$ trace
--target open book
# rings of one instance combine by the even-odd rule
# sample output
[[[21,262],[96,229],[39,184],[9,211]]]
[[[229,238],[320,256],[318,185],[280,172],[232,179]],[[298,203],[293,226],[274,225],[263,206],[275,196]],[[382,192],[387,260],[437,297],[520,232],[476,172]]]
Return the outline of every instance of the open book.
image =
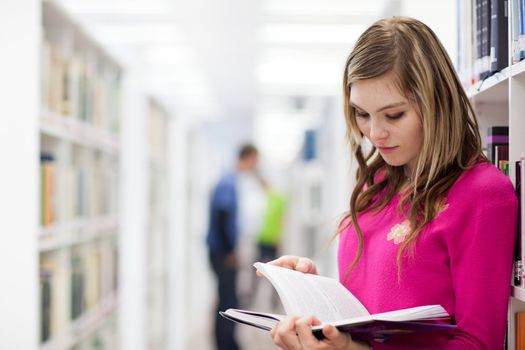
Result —
[[[335,279],[316,275],[308,274],[276,266],[258,262],[254,264],[258,271],[268,279],[277,291],[287,315],[314,315],[324,324],[329,323],[334,325],[340,330],[348,332],[356,339],[370,338],[380,340],[384,340],[393,335],[424,331],[447,331],[457,326],[444,322],[449,316],[442,306],[436,305],[421,306],[371,315],[356,297]],[[280,320],[287,316],[283,315],[234,309],[229,309],[219,313],[224,317],[233,321],[249,325],[269,331]],[[322,338],[322,326],[313,326],[313,332],[316,337]]]

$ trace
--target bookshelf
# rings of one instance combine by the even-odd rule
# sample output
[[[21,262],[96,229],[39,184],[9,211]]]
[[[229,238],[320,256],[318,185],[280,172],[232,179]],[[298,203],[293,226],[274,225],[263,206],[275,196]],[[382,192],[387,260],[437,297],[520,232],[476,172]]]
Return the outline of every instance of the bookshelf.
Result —
[[[40,228],[34,233],[37,239],[40,285],[39,291],[40,315],[38,320],[40,349],[113,349],[117,347],[116,320],[119,300],[118,281],[119,239],[119,167],[121,150],[119,146],[121,83],[122,70],[116,61],[57,3],[45,0],[41,3],[40,72],[40,111],[37,117],[39,141],[40,169],[34,173],[39,179],[40,191],[35,191],[39,198]]]
[[[182,324],[183,297],[178,297],[173,304],[167,302],[176,287],[182,285],[181,268],[169,270],[169,280],[159,285],[153,299],[162,294],[163,299],[153,307],[147,305],[147,278],[167,274],[167,258],[179,261],[184,253],[184,245],[173,239],[167,241],[167,229],[174,230],[167,218],[177,215],[177,229],[183,230],[184,216],[169,206],[167,198],[173,195],[168,185],[168,166],[162,167],[163,161],[175,162],[166,150],[177,144],[179,159],[183,152],[184,132],[167,124],[166,112],[159,107],[161,118],[151,135],[148,130],[148,112],[143,81],[129,71],[124,74],[118,63],[60,4],[50,0],[7,0],[0,3],[0,11],[5,17],[0,24],[3,53],[0,57],[0,91],[5,97],[0,104],[3,126],[0,130],[0,154],[5,163],[1,183],[0,209],[4,233],[4,250],[0,257],[0,274],[4,287],[0,301],[0,349],[56,349],[81,350],[165,348],[183,342],[180,327],[168,334],[168,321]],[[166,248],[164,255],[156,256],[149,246]],[[149,347],[145,338],[150,336],[159,346]],[[167,140],[167,134],[177,131],[177,140]],[[159,274],[150,274],[149,267],[160,268]],[[156,318],[148,318],[149,309],[156,310]],[[162,219],[156,227],[150,227],[148,222]],[[147,238],[154,232],[156,238],[150,242]],[[164,141],[157,146],[159,132]],[[185,174],[179,166],[178,178]],[[149,319],[155,319],[156,323],[148,324]],[[167,254],[168,249],[179,254]],[[183,192],[180,181],[178,192]]]
[[[510,144],[509,151],[509,156],[511,160],[511,176],[514,183],[516,183],[514,168],[514,161],[519,159],[521,155],[525,152],[525,142],[523,138],[525,130],[525,122],[523,118],[523,112],[525,109],[525,103],[524,99],[525,93],[525,60],[511,66],[511,74],[509,82],[509,140]],[[522,287],[513,286],[512,297],[509,314],[509,349],[517,349],[515,342],[517,337],[515,326],[516,325],[515,314],[517,312],[525,311],[525,289]],[[525,239],[522,231],[520,240]],[[524,198],[520,198],[522,207]],[[521,217],[522,223],[525,218]]]
[[[147,108],[147,128],[146,141],[148,152],[147,162],[148,176],[148,198],[147,224],[148,230],[147,237],[147,251],[146,255],[148,280],[147,305],[147,337],[148,349],[156,350],[166,349],[167,344],[168,320],[166,310],[169,304],[168,279],[168,204],[167,199],[169,178],[168,173],[168,149],[169,115],[161,104],[150,98]]]
[[[482,138],[485,146],[487,131],[490,126],[509,126],[509,176],[515,185],[515,163],[525,151],[525,120],[522,115],[525,108],[525,62],[523,58],[525,53],[524,30],[523,13],[519,8],[523,0],[511,0],[507,2],[492,1],[458,0],[459,14],[459,42],[467,45],[460,46],[460,58],[458,63],[460,74],[466,86],[467,93],[473,104],[479,119]],[[476,19],[476,11],[481,11],[486,4],[494,6],[508,6],[506,10],[508,14],[507,35],[499,36],[499,40],[504,40],[507,44],[506,48],[508,57],[504,64],[506,68],[501,69],[485,78],[480,78],[479,53],[483,53],[485,49],[476,47],[476,35],[483,35],[477,32],[480,23],[470,22],[464,16]],[[515,312],[525,311],[525,287],[512,285],[510,289],[511,300],[509,306],[507,350],[517,350],[517,337]],[[489,39],[488,46],[495,46]],[[496,22],[492,22],[490,27],[494,28]],[[521,58],[519,51],[523,52]]]

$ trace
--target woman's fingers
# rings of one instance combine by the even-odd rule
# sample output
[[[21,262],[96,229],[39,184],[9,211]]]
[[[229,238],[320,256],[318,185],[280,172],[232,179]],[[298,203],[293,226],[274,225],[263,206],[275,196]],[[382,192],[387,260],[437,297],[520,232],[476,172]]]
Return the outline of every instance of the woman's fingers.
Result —
[[[313,261],[311,259],[300,257],[298,261],[296,266],[296,270],[297,270],[304,273],[317,274],[317,270],[315,265]]]
[[[274,343],[282,349],[289,350],[298,350],[302,349],[301,344],[297,335],[295,327],[295,321],[300,318],[296,316],[293,316],[281,321],[272,329],[271,333]]]
[[[337,328],[332,325],[325,325],[322,330],[325,338],[320,341],[313,335],[311,327],[315,325],[319,325],[321,322],[313,316],[308,316],[296,320],[295,325],[299,340],[304,349],[323,349],[327,348],[332,349],[346,349],[352,341],[351,337],[345,333],[341,333]]]
[[[290,269],[299,271],[304,273],[317,274],[317,270],[315,264],[312,260],[308,258],[288,255],[285,255],[275,260],[268,262],[270,264]]]
[[[288,255],[285,255],[273,260],[266,263],[268,264],[294,270],[296,269],[295,267],[300,257]],[[260,277],[264,276],[258,271],[256,271],[256,275]]]
[[[319,340],[312,334],[312,326],[322,324],[319,320],[312,316],[299,317],[296,316],[287,318],[276,325],[271,331],[271,333],[274,343],[282,349],[286,350],[327,349],[347,349],[353,342],[349,334],[341,332],[331,325],[325,325],[322,330],[324,336],[324,340]]]
[[[346,348],[353,341],[350,335],[346,333],[341,333],[337,328],[332,325],[325,325],[322,330],[323,334],[325,338],[324,342],[338,349]]]
[[[296,320],[295,325],[297,334],[300,342],[304,349],[316,349],[319,345],[319,341],[315,337],[312,332],[311,326],[313,325],[314,320],[314,316],[307,316]]]

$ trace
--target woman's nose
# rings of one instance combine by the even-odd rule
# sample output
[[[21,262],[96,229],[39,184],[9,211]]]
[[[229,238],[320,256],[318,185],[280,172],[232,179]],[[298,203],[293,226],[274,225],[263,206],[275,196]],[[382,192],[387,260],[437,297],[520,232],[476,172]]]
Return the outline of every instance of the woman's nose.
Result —
[[[389,134],[388,131],[384,125],[379,121],[377,121],[371,120],[370,127],[370,139],[373,141],[378,141],[383,140],[387,138]]]

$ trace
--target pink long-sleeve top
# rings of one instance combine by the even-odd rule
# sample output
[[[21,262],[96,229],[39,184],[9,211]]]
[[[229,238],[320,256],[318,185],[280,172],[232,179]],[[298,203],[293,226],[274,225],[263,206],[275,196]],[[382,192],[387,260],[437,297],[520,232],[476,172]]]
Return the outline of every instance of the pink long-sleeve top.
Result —
[[[371,314],[422,305],[440,304],[448,311],[457,327],[452,333],[432,333],[395,337],[384,343],[372,342],[376,350],[427,349],[456,350],[462,349],[481,350],[501,350],[504,342],[517,223],[517,201],[512,184],[506,176],[490,163],[481,163],[464,172],[448,192],[444,209],[423,230],[417,240],[413,256],[403,256],[399,279],[396,259],[397,253],[409,225],[398,209],[400,198],[398,194],[381,213],[366,212],[358,216],[358,220],[363,233],[363,254],[358,264],[345,281],[345,275],[357,251],[357,239],[353,225],[342,231],[339,240],[338,261],[340,280],[364,305]]]

